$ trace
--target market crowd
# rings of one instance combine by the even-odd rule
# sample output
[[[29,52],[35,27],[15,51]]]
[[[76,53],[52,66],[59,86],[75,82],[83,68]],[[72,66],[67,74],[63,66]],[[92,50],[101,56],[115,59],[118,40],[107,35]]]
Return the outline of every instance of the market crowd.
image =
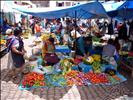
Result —
[[[43,51],[42,49],[43,55],[41,56],[47,60],[48,60],[48,64],[52,64],[52,65],[57,62],[58,62],[59,59],[58,59],[57,55],[52,55],[54,56],[56,60],[52,62],[48,58],[49,54],[54,54],[55,50],[55,45],[67,45],[71,50],[75,50],[75,54],[83,57],[87,57],[90,55],[94,54],[98,54],[102,55],[102,57],[103,61],[107,62],[111,60],[116,63],[113,64],[117,66],[117,61],[119,57],[119,52],[120,50],[127,51],[133,51],[133,20],[129,20],[129,21],[125,20],[121,22],[118,21],[113,19],[88,19],[82,20],[84,19],[77,19],[77,20],[70,18],[52,19],[43,19],[35,17],[33,17],[29,19],[28,23],[28,27],[29,27],[31,31],[31,35],[33,35],[37,38],[38,38],[47,33],[56,35],[55,36],[55,38],[51,37],[50,36],[47,40],[43,41]],[[26,54],[26,50],[24,48],[24,44],[21,35],[25,33],[26,27],[24,23],[22,22],[17,23],[13,25],[9,25],[6,20],[5,20],[2,27],[1,28],[1,34],[10,36],[8,38],[8,39],[10,43],[6,46],[10,46],[7,48],[12,50],[11,51],[14,66],[18,69],[18,68],[22,68],[18,70],[22,72],[25,61],[24,56],[25,52]],[[100,38],[100,42],[106,44],[101,47],[94,46],[93,41],[93,37]],[[16,74],[16,71],[14,70],[13,74]],[[107,35],[110,37],[106,38],[106,36]]]

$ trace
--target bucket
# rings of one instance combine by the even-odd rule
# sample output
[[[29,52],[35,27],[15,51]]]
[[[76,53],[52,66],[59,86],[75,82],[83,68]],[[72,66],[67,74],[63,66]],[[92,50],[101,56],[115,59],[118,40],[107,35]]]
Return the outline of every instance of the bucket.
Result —
[[[75,54],[75,51],[73,50],[71,50],[70,57],[74,58]]]
[[[29,64],[31,66],[37,66],[37,60],[33,61],[30,61]]]

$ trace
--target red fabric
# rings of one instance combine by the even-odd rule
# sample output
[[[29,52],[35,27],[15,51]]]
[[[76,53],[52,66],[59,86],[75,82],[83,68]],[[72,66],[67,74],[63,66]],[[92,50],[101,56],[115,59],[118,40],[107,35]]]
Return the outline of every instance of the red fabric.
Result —
[[[44,56],[44,60],[50,63],[54,63],[55,64],[59,62],[59,59],[57,55],[53,53],[54,54],[50,53],[46,53],[45,58]]]
[[[129,52],[128,54],[129,56],[133,56],[133,52]]]
[[[36,24],[35,27],[36,32],[41,32],[41,30],[40,26]]]
[[[74,63],[77,64],[81,63],[82,62],[82,58],[76,58],[75,60],[74,58]]]

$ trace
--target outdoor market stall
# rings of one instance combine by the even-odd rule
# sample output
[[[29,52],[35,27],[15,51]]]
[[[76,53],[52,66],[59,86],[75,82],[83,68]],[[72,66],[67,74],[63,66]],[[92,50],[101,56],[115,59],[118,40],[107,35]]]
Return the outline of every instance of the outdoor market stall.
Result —
[[[43,53],[41,49],[41,47],[36,56],[34,53],[31,58],[27,58],[30,60],[33,58],[37,59],[35,64],[29,64],[28,69],[29,67],[29,74],[25,75],[20,86],[18,87],[21,89],[28,89],[40,87],[44,87],[59,86],[63,87],[64,86],[81,85],[93,85],[91,84],[99,85],[97,84],[103,85],[107,85],[118,84],[122,82],[126,81],[126,78],[120,74],[117,70],[117,67],[110,64],[106,62],[102,61],[101,55],[94,54],[87,57],[88,58],[80,57],[76,57],[74,58],[70,55],[65,55],[61,52],[69,53],[71,51],[65,46],[56,46],[56,55],[58,56],[59,60],[58,62],[53,65],[49,65],[46,60],[42,57],[41,53]],[[102,6],[99,2],[93,2],[89,3],[75,6],[69,8],[53,11],[40,11],[36,12],[32,9],[33,10],[22,10],[18,9],[19,11],[36,16],[43,17],[51,19],[55,18],[59,18],[68,16],[76,19],[77,18],[89,18],[87,19],[96,18],[106,18],[108,17],[106,12]],[[98,38],[93,38],[93,41],[98,42],[100,43],[100,39]],[[101,43],[100,45],[101,46],[105,45]],[[37,41],[35,45],[38,45]],[[44,38],[42,38],[42,42]],[[51,57],[54,55],[50,55]],[[77,24],[76,21],[75,24]]]
[[[120,74],[117,70],[117,67],[112,65],[108,63],[103,62],[101,56],[96,54],[94,54],[90,56],[87,58],[76,56],[78,57],[74,58],[70,55],[63,54],[62,51],[57,51],[56,53],[60,60],[59,62],[54,64],[55,65],[48,65],[44,58],[42,58],[41,53],[42,51],[39,50],[38,53],[32,55],[32,57],[28,58],[30,63],[27,67],[27,68],[29,71],[29,73],[25,75],[23,79],[21,85],[20,83],[19,89],[23,90],[26,89],[38,88],[42,87],[44,88],[56,86],[61,87],[63,87],[75,85],[100,85],[108,85],[119,84],[122,82],[126,81],[126,78]],[[46,36],[45,36],[41,39],[46,39]]]

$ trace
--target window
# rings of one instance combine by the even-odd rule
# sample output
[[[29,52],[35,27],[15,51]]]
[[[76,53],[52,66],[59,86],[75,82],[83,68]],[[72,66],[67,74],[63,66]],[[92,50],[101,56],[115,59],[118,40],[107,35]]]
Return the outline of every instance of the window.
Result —
[[[56,6],[59,7],[60,7],[64,6],[64,2],[56,2]]]
[[[71,6],[71,2],[65,2],[66,7],[67,6]]]

